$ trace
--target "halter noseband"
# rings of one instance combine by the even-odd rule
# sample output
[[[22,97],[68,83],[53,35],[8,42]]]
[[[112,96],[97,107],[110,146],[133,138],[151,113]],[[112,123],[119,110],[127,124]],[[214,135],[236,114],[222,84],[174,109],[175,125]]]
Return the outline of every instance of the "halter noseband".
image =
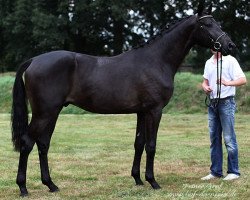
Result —
[[[220,34],[214,42],[214,40],[208,32],[209,36],[209,37],[214,45],[214,49],[217,51],[218,51],[220,50],[222,46],[220,42],[219,43],[219,39],[226,35],[226,34],[224,31],[221,35]],[[200,22],[199,21],[205,18],[213,18],[213,16],[211,15],[206,15],[201,17],[196,21]],[[201,28],[203,28],[202,24],[200,27]]]

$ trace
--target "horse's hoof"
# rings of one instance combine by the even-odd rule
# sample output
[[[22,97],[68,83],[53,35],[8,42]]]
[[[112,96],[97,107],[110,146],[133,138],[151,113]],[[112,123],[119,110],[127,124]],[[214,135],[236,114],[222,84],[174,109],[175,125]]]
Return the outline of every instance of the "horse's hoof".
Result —
[[[52,193],[59,192],[59,188],[56,189],[50,190],[48,191]]]
[[[20,197],[27,197],[28,196],[28,192],[26,188],[27,187],[23,188],[20,188]]]
[[[140,178],[139,179],[135,179],[135,181],[137,186],[141,186],[144,185],[144,184]]]
[[[54,193],[55,192],[59,192],[59,188],[56,186],[55,186],[48,191]]]
[[[28,192],[22,192],[21,194],[20,192],[20,197],[27,197],[28,196]]]
[[[156,186],[152,186],[152,188],[156,190],[160,189],[162,188],[158,185]]]
[[[152,188],[156,190],[159,189],[161,189],[160,185],[156,182],[152,182],[154,183],[151,183]]]
[[[136,186],[143,186],[145,184],[141,181],[137,181],[139,182],[136,182]]]
[[[153,189],[161,189],[160,185],[153,179],[154,180],[148,180],[147,178],[147,180],[150,184]]]
[[[59,190],[59,189],[52,181],[51,183],[47,185],[49,189],[50,192],[58,192]]]

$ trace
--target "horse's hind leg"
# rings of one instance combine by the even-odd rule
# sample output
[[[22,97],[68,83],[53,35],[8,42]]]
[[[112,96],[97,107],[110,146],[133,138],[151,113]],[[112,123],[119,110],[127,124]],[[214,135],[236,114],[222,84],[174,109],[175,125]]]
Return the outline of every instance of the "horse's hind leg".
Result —
[[[135,151],[134,159],[133,164],[132,170],[131,174],[135,180],[137,186],[138,185],[143,185],[143,183],[140,177],[140,167],[141,159],[145,144],[145,121],[144,114],[138,113],[137,116],[137,121],[136,136],[134,145]]]
[[[54,114],[50,113],[50,114],[46,113],[45,115],[39,115],[39,117],[34,117],[31,122],[31,126],[33,130],[37,132],[38,138],[37,136],[36,142],[38,149],[40,164],[41,173],[41,177],[42,183],[48,187],[50,191],[51,192],[55,192],[59,190],[57,186],[52,182],[49,171],[48,160],[48,152],[50,144],[51,137],[54,130],[58,114]]]
[[[37,141],[38,150],[40,163],[41,173],[41,177],[42,183],[48,187],[50,191],[50,192],[54,192],[59,191],[58,187],[52,182],[49,171],[48,160],[48,152],[50,140],[50,138],[43,137]]]
[[[35,141],[27,134],[25,134],[21,139],[21,144],[19,161],[17,177],[16,182],[18,185],[20,189],[20,196],[27,196],[28,194],[28,192],[26,186],[26,180],[27,164],[29,155],[33,148]]]

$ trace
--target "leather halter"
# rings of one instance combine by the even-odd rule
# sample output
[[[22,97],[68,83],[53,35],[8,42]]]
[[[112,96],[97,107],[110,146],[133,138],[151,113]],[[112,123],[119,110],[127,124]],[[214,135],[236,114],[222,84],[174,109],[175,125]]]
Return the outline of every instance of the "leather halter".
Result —
[[[217,37],[215,41],[214,40],[208,32],[209,36],[209,38],[210,38],[214,46],[214,48],[217,52],[218,51],[220,50],[222,46],[220,42],[219,43],[219,39],[220,39],[227,34],[224,32],[222,34]],[[199,23],[202,19],[207,18],[213,18],[213,16],[211,15],[205,15],[203,16],[197,19],[199,20],[197,20]],[[201,24],[200,28],[204,28],[203,27]]]

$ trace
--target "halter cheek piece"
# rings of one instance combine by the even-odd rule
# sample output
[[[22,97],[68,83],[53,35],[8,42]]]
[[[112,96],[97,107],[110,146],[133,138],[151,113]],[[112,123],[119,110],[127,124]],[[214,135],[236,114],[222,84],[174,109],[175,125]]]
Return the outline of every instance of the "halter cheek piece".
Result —
[[[210,38],[214,46],[214,48],[216,51],[220,50],[222,46],[220,42],[219,43],[219,39],[226,35],[226,34],[224,31],[221,35],[220,34],[214,42],[214,40],[208,32],[209,36],[209,38]],[[213,18],[213,16],[211,15],[206,15],[201,17],[196,21],[201,22],[199,21],[205,18]],[[200,27],[201,28],[203,28],[202,24]]]

